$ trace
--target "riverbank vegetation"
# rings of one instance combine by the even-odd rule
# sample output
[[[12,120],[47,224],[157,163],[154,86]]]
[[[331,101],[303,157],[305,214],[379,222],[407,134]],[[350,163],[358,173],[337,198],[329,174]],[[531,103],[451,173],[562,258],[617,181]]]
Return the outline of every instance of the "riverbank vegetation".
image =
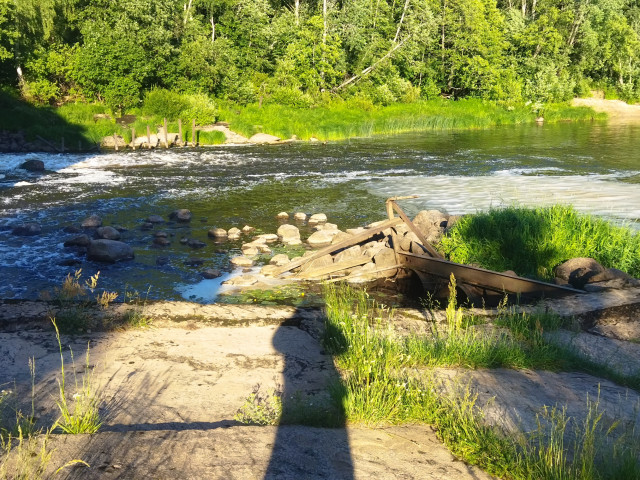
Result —
[[[145,133],[146,124],[157,125],[156,116],[202,124],[218,119],[230,121],[246,134],[260,130],[282,136],[316,137],[326,139],[427,128],[471,127],[530,121],[541,115],[553,121],[554,109],[550,104],[589,94],[592,89],[604,91],[606,96],[634,100],[640,96],[640,13],[632,0],[579,2],[548,0],[514,2],[486,0],[458,0],[443,3],[434,0],[372,1],[191,0],[187,2],[175,0],[0,0],[0,86],[34,105],[58,106],[79,103],[89,105],[56,110],[66,122],[85,125],[84,140],[114,133],[114,122],[92,117],[108,111],[113,119],[131,111],[147,117],[138,127]],[[465,97],[481,100],[474,104],[454,105]],[[452,102],[421,103],[443,97]],[[45,134],[49,134],[47,122],[39,121]],[[147,107],[160,104],[164,113]],[[32,129],[38,117],[27,120]]]
[[[481,212],[461,218],[440,242],[440,247],[450,260],[460,263],[477,265],[495,271],[513,270],[520,275],[549,280],[553,280],[553,268],[570,258],[583,257],[593,258],[607,268],[616,268],[636,277],[640,277],[640,234],[628,227],[618,226],[597,217],[580,214],[571,206],[556,205],[551,207],[530,208],[522,207],[511,207]]]
[[[504,311],[499,322],[508,332],[499,333],[477,327],[479,320],[470,318],[455,304],[455,293],[450,294],[446,323],[434,328],[432,343],[416,337],[399,337],[390,330],[390,312],[371,300],[364,291],[330,283],[325,290],[327,323],[325,342],[342,374],[346,395],[343,401],[348,420],[372,424],[425,422],[434,426],[442,440],[454,454],[500,478],[517,479],[592,479],[638,478],[640,470],[637,454],[637,432],[632,425],[620,424],[611,428],[604,424],[597,400],[587,399],[586,418],[571,418],[561,409],[542,409],[538,417],[538,431],[526,433],[507,433],[484,420],[481,406],[470,387],[438,376],[435,366],[471,368],[480,366],[522,368],[521,359],[528,358],[527,367],[559,370],[579,368],[580,362],[565,364],[564,360],[577,357],[574,352],[547,343],[541,332],[560,326],[546,316],[536,317]],[[477,355],[503,360],[477,363]],[[427,346],[420,349],[414,348],[417,343]],[[557,348],[559,355],[548,353]],[[513,352],[507,356],[497,352]],[[452,281],[451,292],[456,292]]]

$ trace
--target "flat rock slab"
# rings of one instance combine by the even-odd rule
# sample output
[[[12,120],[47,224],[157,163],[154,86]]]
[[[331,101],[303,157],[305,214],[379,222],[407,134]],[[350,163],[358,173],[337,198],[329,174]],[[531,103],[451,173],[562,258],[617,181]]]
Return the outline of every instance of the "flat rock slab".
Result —
[[[188,478],[201,479],[366,479],[374,477],[412,479],[490,479],[488,475],[455,459],[439,441],[429,426],[413,426],[373,429],[351,427],[317,428],[292,425],[276,427],[246,426],[234,420],[234,416],[257,386],[264,393],[280,389],[283,400],[283,413],[292,408],[302,408],[309,412],[324,412],[330,403],[330,386],[339,379],[331,358],[307,332],[293,326],[271,325],[242,327],[216,327],[194,322],[186,322],[176,326],[62,337],[68,385],[72,385],[70,347],[75,351],[77,373],[83,372],[83,354],[90,341],[90,368],[102,402],[103,428],[94,435],[53,435],[50,444],[55,450],[49,473],[71,459],[81,459],[90,464],[90,468],[77,466],[65,469],[60,478],[89,479]],[[50,426],[57,417],[56,401],[60,361],[57,342],[52,331],[23,329],[15,332],[0,332],[0,384],[13,384],[25,403],[23,410],[28,411],[30,384],[28,359],[33,356],[36,366],[36,414],[41,426]]]
[[[566,408],[566,415],[580,421],[585,418],[588,411],[588,400],[592,403],[599,402],[599,411],[604,412],[602,422],[607,426],[618,420],[632,424],[640,425],[640,394],[609,381],[586,374],[575,372],[558,372],[501,369],[481,370],[436,369],[436,377],[445,380],[444,388],[452,393],[459,393],[459,389],[468,388],[478,395],[476,404],[481,408],[486,422],[499,427],[508,432],[528,432],[535,431],[537,426],[536,416],[544,411],[544,407]]]
[[[633,376],[640,373],[640,344],[592,334],[584,332],[572,332],[563,329],[545,333],[545,338],[552,343],[571,348],[576,352],[594,362],[607,367],[619,374]]]
[[[330,404],[329,385],[338,379],[331,356],[324,353],[318,343],[306,332],[296,327],[268,326],[236,328],[230,327],[197,327],[193,325],[189,328],[169,328],[138,330],[62,338],[68,376],[71,363],[69,348],[73,350],[80,373],[88,341],[91,345],[90,354],[94,382],[101,392],[103,414],[105,418],[103,429],[109,431],[126,431],[168,428],[181,429],[180,425],[222,423],[233,424],[233,417],[251,393],[259,386],[262,393],[280,389],[283,396],[298,396],[318,409]],[[60,365],[59,351],[53,332],[22,331],[13,333],[0,333],[0,385],[15,383],[20,392],[28,392],[30,381],[28,359],[33,356],[36,366],[36,402],[43,425],[52,424],[57,414],[56,400]]]
[[[97,479],[138,479],[142,478],[167,479],[183,478],[196,479],[271,479],[275,480],[324,479],[342,480],[380,478],[387,479],[469,479],[488,480],[492,477],[455,459],[438,440],[430,427],[412,426],[371,429],[350,427],[342,429],[331,429],[294,426],[270,427],[245,426],[226,428],[197,428],[186,431],[169,430],[72,436],[58,436],[50,442],[56,449],[56,456],[60,458],[83,458],[91,467],[75,467],[65,470],[61,478],[90,480]]]
[[[583,329],[594,333],[624,340],[640,340],[640,288],[632,288],[590,293],[579,295],[574,295],[552,300],[546,300],[543,305],[545,309],[564,317],[575,317],[580,323]]]
[[[310,309],[282,306],[233,305],[218,304],[204,305],[196,303],[179,301],[163,301],[153,302],[145,302],[143,310],[144,315],[153,319],[157,324],[162,325],[172,322],[190,322],[207,323],[220,326],[229,325],[235,326],[256,325],[276,325],[285,323],[296,324],[305,319],[321,319],[323,315],[321,309]],[[43,324],[50,325],[50,318],[57,315],[59,308],[51,302],[37,301],[0,301],[0,330],[13,330],[33,324]],[[132,311],[141,311],[141,306],[127,304],[113,304],[105,310],[97,308],[86,308],[82,312],[95,319],[106,318],[119,318]]]

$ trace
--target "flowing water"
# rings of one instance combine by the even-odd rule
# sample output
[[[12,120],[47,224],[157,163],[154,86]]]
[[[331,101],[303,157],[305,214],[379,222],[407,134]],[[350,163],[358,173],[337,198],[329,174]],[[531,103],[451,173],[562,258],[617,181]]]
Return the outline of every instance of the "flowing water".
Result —
[[[323,212],[342,229],[363,225],[385,217],[384,200],[389,196],[418,194],[419,198],[401,203],[409,215],[423,209],[439,209],[452,214],[474,213],[494,206],[518,204],[533,206],[561,203],[573,204],[579,211],[598,215],[635,227],[640,215],[640,125],[554,125],[511,127],[470,131],[434,132],[349,141],[324,145],[306,143],[279,145],[160,150],[96,154],[0,154],[0,298],[37,298],[41,291],[57,286],[67,274],[81,267],[86,278],[100,269],[100,286],[111,290],[148,292],[151,298],[175,299],[192,296],[211,301],[220,281],[202,281],[201,270],[212,267],[229,270],[229,257],[239,253],[240,242],[217,243],[206,237],[209,227],[231,228],[248,224],[270,234],[277,230],[276,214],[281,211],[314,213]],[[111,265],[88,262],[82,252],[62,246],[71,235],[62,229],[75,225],[91,214],[100,214],[105,224],[126,227],[122,240],[133,246],[137,257],[132,261]],[[152,245],[153,231],[140,230],[145,219],[154,214],[165,216],[177,208],[189,208],[194,216],[189,225],[167,223],[154,228],[168,231],[173,244],[159,249]],[[12,235],[11,228],[23,222],[39,222],[43,233],[29,238]],[[47,171],[40,175],[16,168],[29,157],[44,160]],[[184,236],[206,242],[204,248],[194,249],[178,241]],[[195,256],[205,261],[197,267],[187,265]],[[158,266],[159,256],[169,263]]]

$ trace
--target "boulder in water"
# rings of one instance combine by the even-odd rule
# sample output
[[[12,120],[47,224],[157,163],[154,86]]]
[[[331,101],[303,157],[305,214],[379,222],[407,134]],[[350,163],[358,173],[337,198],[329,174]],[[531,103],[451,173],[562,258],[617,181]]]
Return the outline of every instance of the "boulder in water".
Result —
[[[103,239],[116,240],[120,240],[121,235],[119,231],[114,228],[110,226],[106,226],[104,227],[97,227],[96,234],[97,238]]]
[[[176,221],[180,223],[187,223],[191,221],[192,217],[192,213],[187,209],[180,209],[173,211],[169,216],[170,219]]]
[[[93,260],[101,262],[113,263],[125,260],[130,260],[134,258],[134,252],[131,246],[123,242],[106,239],[99,239],[91,242],[88,247],[87,254],[89,260]]]
[[[102,218],[96,215],[91,215],[82,221],[81,226],[83,228],[97,228],[102,226]]]
[[[91,242],[91,240],[88,235],[84,234],[78,236],[70,238],[64,242],[64,247],[88,247]]]
[[[24,224],[13,227],[12,232],[13,235],[22,236],[34,236],[40,234],[42,230],[41,226],[37,223],[34,222],[24,223]]]
[[[33,172],[41,172],[45,170],[44,162],[38,159],[29,159],[22,163],[18,168]]]

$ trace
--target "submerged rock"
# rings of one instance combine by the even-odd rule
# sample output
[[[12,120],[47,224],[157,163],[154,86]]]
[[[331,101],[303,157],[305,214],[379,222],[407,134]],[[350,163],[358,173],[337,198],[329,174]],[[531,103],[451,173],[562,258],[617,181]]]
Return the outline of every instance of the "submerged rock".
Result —
[[[81,226],[83,228],[97,228],[101,226],[102,226],[102,218],[97,215],[91,215],[82,221]]]
[[[22,163],[18,168],[32,172],[44,172],[45,168],[44,162],[38,159],[29,159]]]
[[[164,223],[164,220],[165,221],[163,217],[159,215],[152,215],[147,218],[146,222],[154,224],[157,224]]]
[[[18,236],[33,236],[41,234],[42,230],[41,226],[37,223],[33,222],[28,222],[30,223],[25,223],[12,228],[12,234]]]
[[[134,252],[131,246],[123,242],[105,239],[99,239],[91,242],[88,247],[87,254],[88,259],[101,262],[114,263],[120,261],[134,259]]]
[[[187,209],[180,209],[173,211],[169,216],[170,219],[180,223],[187,223],[191,221],[192,217],[192,213]]]

